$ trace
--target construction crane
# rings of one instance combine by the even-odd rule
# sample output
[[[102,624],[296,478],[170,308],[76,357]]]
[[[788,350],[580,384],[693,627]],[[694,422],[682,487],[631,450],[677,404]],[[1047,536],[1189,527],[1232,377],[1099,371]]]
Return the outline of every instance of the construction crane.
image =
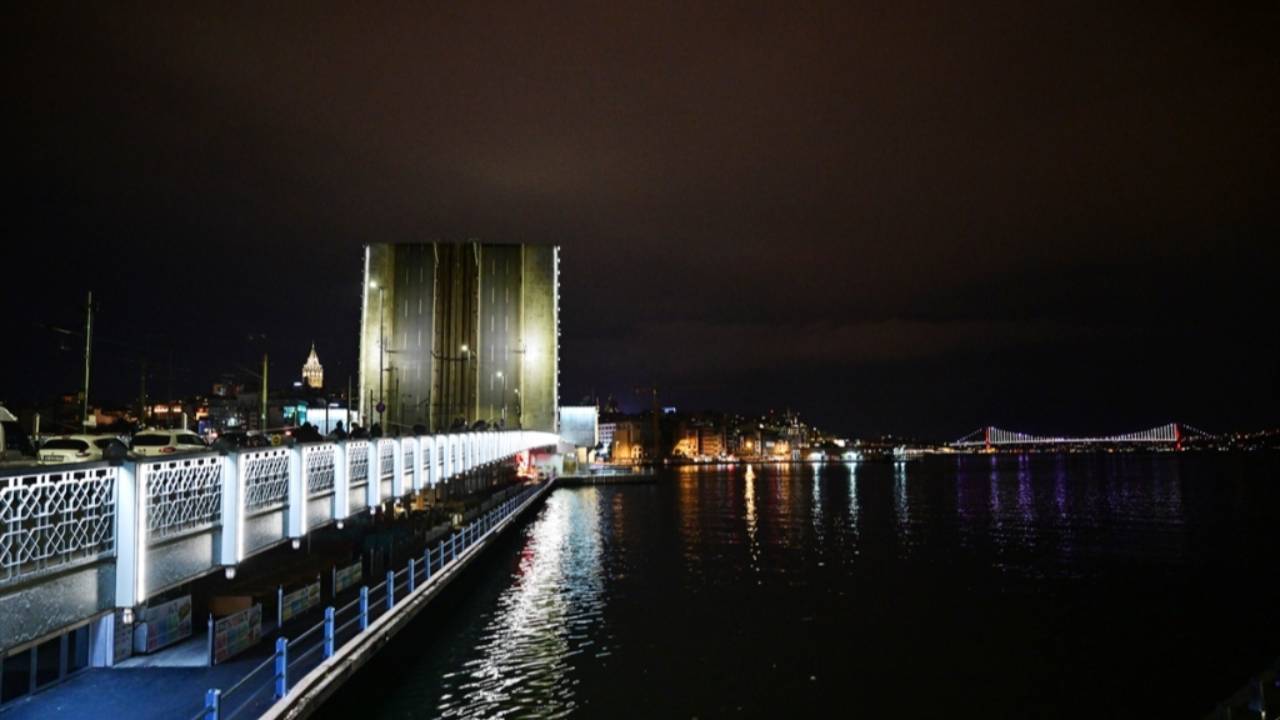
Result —
[[[660,411],[658,399],[658,387],[651,385],[647,386],[638,386],[634,388],[635,395],[640,395],[649,394],[651,399],[652,445],[651,456],[651,460],[655,465],[659,463],[661,458],[660,451],[661,445],[659,427],[659,419]]]

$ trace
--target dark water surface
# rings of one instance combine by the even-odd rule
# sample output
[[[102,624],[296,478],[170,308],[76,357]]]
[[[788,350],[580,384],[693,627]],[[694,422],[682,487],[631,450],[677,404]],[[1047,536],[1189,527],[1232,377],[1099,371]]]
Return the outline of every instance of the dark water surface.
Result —
[[[554,490],[542,508],[495,546],[324,709],[334,718],[525,717],[806,717],[819,715],[921,717],[1200,717],[1280,653],[1280,470],[1275,457],[1186,454],[936,458],[904,465],[874,462],[839,465],[741,466],[675,470],[653,485]]]

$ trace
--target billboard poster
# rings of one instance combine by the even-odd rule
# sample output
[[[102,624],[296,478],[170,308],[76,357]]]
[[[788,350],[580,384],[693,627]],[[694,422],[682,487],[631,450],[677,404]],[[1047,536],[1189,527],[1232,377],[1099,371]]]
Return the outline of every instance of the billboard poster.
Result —
[[[318,578],[314,583],[282,596],[280,612],[280,622],[282,623],[300,615],[307,610],[320,604],[321,589]]]
[[[336,569],[334,579],[334,594],[336,595],[346,589],[357,585],[362,579],[362,563],[358,561],[348,567]]]
[[[216,620],[213,628],[212,663],[217,664],[231,658],[256,644],[261,637],[262,604],[255,604],[249,608]]]
[[[171,601],[146,608],[142,614],[142,620],[137,625],[134,635],[134,651],[139,652],[150,653],[189,637],[192,635],[192,599],[189,594]]]

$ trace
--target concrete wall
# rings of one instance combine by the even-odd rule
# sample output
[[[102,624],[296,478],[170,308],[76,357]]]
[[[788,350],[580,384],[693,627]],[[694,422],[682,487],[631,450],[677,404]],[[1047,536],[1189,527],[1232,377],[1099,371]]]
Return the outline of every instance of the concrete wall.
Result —
[[[212,529],[152,545],[148,549],[145,579],[146,597],[150,598],[173,586],[186,582],[205,574],[217,566],[217,552],[220,541],[220,530]]]
[[[260,550],[271,546],[281,541],[285,536],[285,512],[282,508],[268,511],[246,518],[244,525],[245,534],[243,548],[246,557]]]
[[[322,526],[332,521],[334,517],[334,494],[332,492],[316,497],[308,498],[307,527],[313,530]]]
[[[7,590],[0,598],[0,652],[19,646],[68,627],[114,607],[115,568],[113,559],[94,564],[81,566],[64,573],[40,578],[38,582]]]
[[[593,406],[563,406],[559,408],[560,418],[560,434],[564,441],[577,447],[592,448],[599,442],[598,417],[598,409]]]

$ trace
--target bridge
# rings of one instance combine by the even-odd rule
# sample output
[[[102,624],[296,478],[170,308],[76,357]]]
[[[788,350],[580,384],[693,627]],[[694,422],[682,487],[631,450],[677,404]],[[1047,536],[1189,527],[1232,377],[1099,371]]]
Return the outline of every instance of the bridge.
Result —
[[[1170,446],[1176,449],[1181,449],[1183,442],[1190,439],[1209,438],[1213,435],[1188,425],[1172,422],[1154,428],[1116,435],[1071,437],[1067,436],[1044,436],[1007,430],[992,426],[980,428],[950,443],[950,447],[961,449],[982,448],[989,451],[999,447],[1064,446],[1079,446],[1096,445],[1100,446],[1133,445]]]
[[[559,439],[553,432],[495,431],[311,443],[241,451],[209,452],[52,466],[30,466],[0,472],[0,653],[91,623],[88,636],[93,666],[112,666],[119,644],[127,646],[135,618],[143,621],[149,600],[208,573],[224,570],[229,579],[248,558],[285,543],[297,546],[310,534],[413,493],[430,490],[454,478],[474,479],[479,471],[535,449],[557,446]]]

